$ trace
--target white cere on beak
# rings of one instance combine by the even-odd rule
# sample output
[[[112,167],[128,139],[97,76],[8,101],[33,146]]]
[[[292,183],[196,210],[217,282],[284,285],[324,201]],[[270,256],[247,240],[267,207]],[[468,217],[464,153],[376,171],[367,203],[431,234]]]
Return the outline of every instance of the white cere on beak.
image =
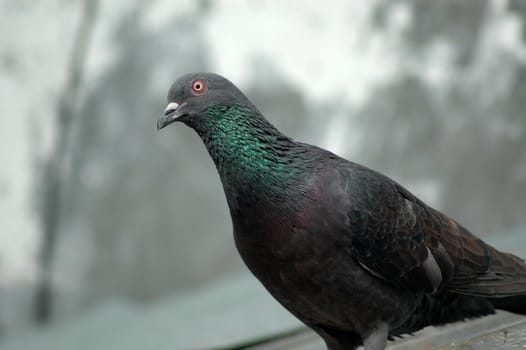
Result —
[[[167,115],[175,111],[179,106],[179,104],[174,102],[170,102],[167,106],[164,112],[164,115]]]

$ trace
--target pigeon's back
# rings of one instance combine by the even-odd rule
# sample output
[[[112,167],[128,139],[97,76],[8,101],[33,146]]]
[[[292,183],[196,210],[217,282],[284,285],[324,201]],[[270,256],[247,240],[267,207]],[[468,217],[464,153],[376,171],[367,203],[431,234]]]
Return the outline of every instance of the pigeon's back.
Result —
[[[399,184],[384,175],[360,165],[343,160],[339,167],[340,181],[348,197],[352,199],[348,211],[350,216],[355,218],[350,220],[349,233],[352,237],[352,249],[354,257],[370,272],[398,287],[432,294],[438,291],[444,291],[487,298],[496,306],[513,312],[524,313],[526,302],[526,267],[524,260],[511,254],[501,252],[482,241],[457,222],[436,210],[428,206]],[[512,303],[522,299],[524,303]]]

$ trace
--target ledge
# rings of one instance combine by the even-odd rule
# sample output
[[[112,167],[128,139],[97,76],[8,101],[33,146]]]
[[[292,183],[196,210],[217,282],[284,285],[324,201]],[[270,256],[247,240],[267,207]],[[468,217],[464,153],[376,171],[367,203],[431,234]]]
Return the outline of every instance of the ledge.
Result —
[[[440,348],[440,350],[497,350],[526,349],[526,321],[515,325],[499,329],[499,330],[482,335],[457,344],[452,344],[448,346]]]
[[[442,327],[429,327],[410,336],[388,343],[387,350],[491,350],[526,349],[526,318],[504,312],[500,312],[495,315],[469,321],[456,323]],[[314,332],[309,331],[285,339],[264,345],[246,348],[252,350],[326,350],[325,346],[322,340]]]

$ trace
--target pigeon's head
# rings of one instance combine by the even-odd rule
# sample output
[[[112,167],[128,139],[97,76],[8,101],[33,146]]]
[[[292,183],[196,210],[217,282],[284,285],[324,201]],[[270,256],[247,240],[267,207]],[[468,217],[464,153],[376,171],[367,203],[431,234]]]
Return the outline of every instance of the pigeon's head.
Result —
[[[241,91],[227,79],[219,75],[211,73],[192,73],[181,76],[172,85],[167,96],[168,104],[163,115],[157,120],[157,129],[159,130],[177,121],[181,121],[191,126],[199,119],[209,117],[206,112],[210,107],[219,105],[228,106],[234,104],[251,104]]]

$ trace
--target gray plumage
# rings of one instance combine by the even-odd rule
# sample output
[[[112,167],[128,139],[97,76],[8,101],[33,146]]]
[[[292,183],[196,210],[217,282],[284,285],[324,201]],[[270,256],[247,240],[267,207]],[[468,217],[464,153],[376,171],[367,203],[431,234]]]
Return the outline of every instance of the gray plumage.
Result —
[[[425,204],[395,181],[371,169],[346,160],[320,148],[294,141],[272,126],[242,92],[223,77],[208,73],[196,73],[183,76],[172,85],[168,97],[169,106],[157,124],[159,130],[178,120],[194,129],[202,139],[219,172],[231,214],[236,245],[242,258],[251,271],[280,303],[323,338],[330,350],[352,350],[363,344],[366,350],[381,350],[385,348],[387,339],[416,331],[428,325],[437,325],[491,314],[498,308],[526,315],[526,264],[521,258],[499,251],[483,242],[458,223]]]

